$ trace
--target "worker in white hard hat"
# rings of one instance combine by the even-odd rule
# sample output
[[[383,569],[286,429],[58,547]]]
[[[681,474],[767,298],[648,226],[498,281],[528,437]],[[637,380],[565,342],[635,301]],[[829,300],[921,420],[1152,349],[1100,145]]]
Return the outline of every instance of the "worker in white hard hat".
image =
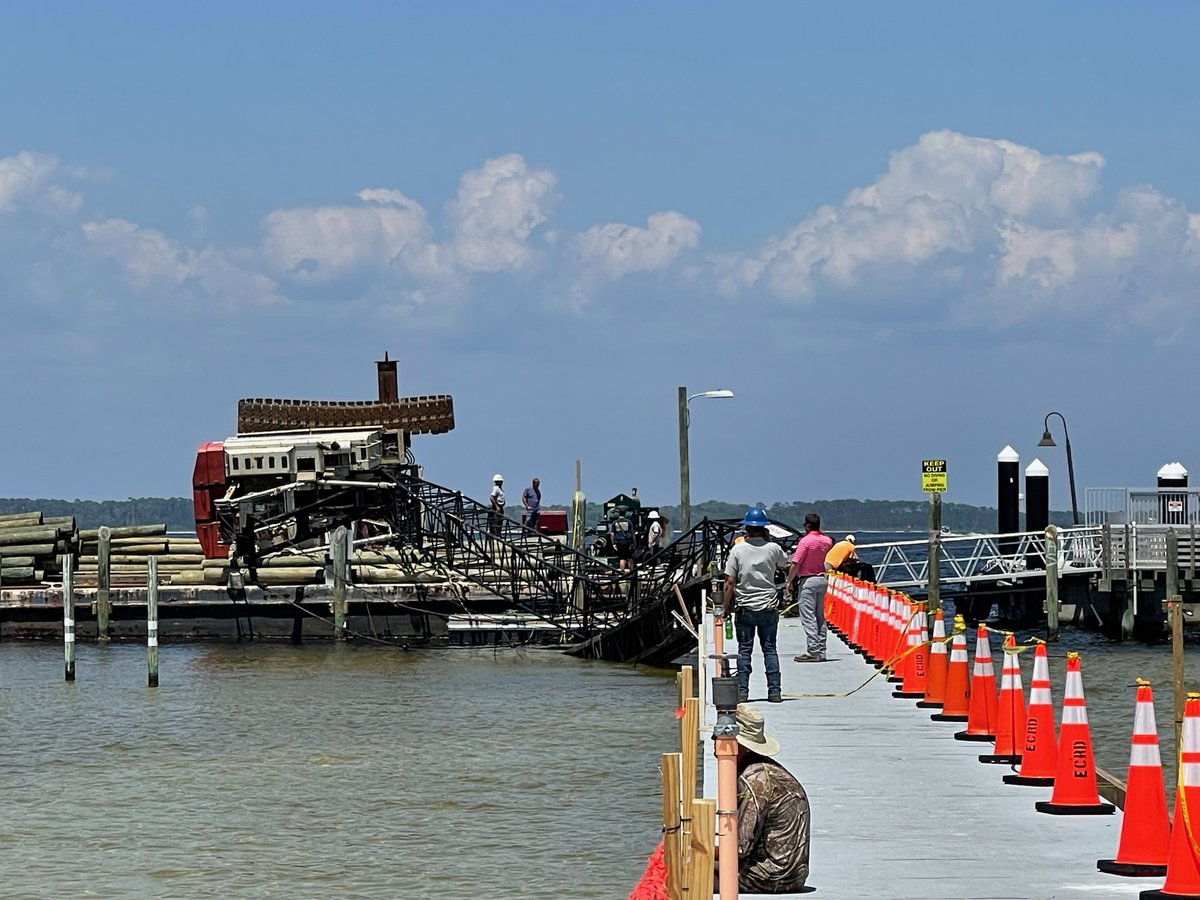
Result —
[[[490,504],[488,516],[488,529],[490,534],[499,535],[502,530],[506,498],[503,489],[504,477],[498,473],[493,476],[493,485],[490,495]]]
[[[824,564],[827,572],[840,572],[853,575],[858,574],[859,562],[856,553],[855,536],[849,533],[842,540],[835,542],[825,557]]]

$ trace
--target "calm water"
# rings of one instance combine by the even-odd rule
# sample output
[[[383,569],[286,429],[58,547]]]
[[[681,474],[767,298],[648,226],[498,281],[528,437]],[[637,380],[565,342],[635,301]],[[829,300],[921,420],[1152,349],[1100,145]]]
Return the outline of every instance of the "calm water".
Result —
[[[658,839],[661,817],[659,755],[676,741],[674,673],[586,662],[539,650],[405,652],[389,648],[247,644],[162,647],[160,689],[146,689],[144,648],[79,646],[76,684],[64,685],[59,645],[0,644],[0,775],[4,797],[0,844],[4,897],[291,897],[466,898],[470,897],[611,898],[628,894]]]

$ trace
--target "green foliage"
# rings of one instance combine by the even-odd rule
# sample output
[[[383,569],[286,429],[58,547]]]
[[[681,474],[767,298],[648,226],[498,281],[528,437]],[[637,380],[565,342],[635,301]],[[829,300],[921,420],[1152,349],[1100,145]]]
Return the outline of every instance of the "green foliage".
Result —
[[[124,501],[112,500],[99,501],[14,498],[0,498],[0,515],[38,510],[47,516],[75,515],[77,527],[81,529],[94,528],[104,525],[113,526],[166,523],[168,531],[195,531],[193,501],[185,498],[130,498]]]

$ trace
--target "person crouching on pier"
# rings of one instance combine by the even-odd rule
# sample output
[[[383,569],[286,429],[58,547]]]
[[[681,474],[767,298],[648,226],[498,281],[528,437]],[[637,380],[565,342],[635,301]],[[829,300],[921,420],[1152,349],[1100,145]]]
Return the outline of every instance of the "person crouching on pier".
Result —
[[[738,875],[738,892],[775,894],[796,892],[804,887],[810,870],[810,806],[805,790],[793,774],[773,758],[781,749],[778,740],[766,730],[763,713],[752,706],[741,703],[736,710],[738,753],[737,757]]]
[[[754,640],[756,632],[762,650],[769,702],[782,702],[780,667],[776,643],[779,619],[779,593],[775,579],[776,571],[789,567],[786,551],[767,537],[768,520],[763,509],[755,507],[748,510],[743,519],[747,539],[732,547],[726,560],[723,599],[724,616],[732,615],[736,601],[735,629],[739,653],[737,669],[739,700],[748,700]]]

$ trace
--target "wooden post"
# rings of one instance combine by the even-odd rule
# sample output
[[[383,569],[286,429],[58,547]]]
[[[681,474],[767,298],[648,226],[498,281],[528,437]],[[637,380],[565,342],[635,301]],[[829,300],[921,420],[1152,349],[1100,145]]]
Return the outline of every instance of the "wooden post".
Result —
[[[347,529],[340,525],[333,533],[330,547],[332,566],[332,584],[335,640],[346,641],[347,588],[346,579],[347,560],[346,543]]]
[[[102,526],[98,530],[98,547],[97,556],[98,576],[95,609],[97,620],[97,640],[106,644],[109,640],[109,620],[111,605],[110,591],[111,587],[111,543],[112,533],[110,527]]]
[[[663,753],[661,759],[663,782],[663,822],[664,860],[667,870],[666,886],[668,898],[672,900],[680,900],[682,879],[682,849],[680,841],[680,819],[679,804],[681,753]]]
[[[684,700],[684,714],[681,720],[681,786],[680,790],[681,842],[685,865],[689,865],[689,854],[694,830],[693,805],[697,797],[697,762],[699,739],[698,729],[701,712],[699,698],[692,696]]]
[[[1177,595],[1169,598],[1172,630],[1172,648],[1174,699],[1174,717],[1176,749],[1175,761],[1179,761],[1182,750],[1182,731],[1186,693],[1184,689],[1184,659],[1182,598]]]
[[[1045,530],[1045,540],[1046,558],[1045,563],[1046,595],[1045,608],[1047,619],[1047,642],[1054,642],[1059,640],[1059,628],[1058,561],[1058,537],[1057,528],[1053,525],[1048,525]]]
[[[693,802],[692,836],[690,846],[690,876],[688,882],[688,898],[711,898],[713,894],[716,802],[711,799],[701,799]]]
[[[928,584],[928,611],[932,614],[940,610],[940,551],[941,529],[941,493],[931,493],[929,503],[929,538],[927,580]]]
[[[63,607],[65,682],[75,682],[75,634],[73,577],[74,561],[72,556],[68,553],[61,556],[61,561],[63,576]]]
[[[148,672],[148,687],[155,687],[159,685],[158,628],[158,560],[156,556],[149,556],[147,560],[147,650]]]

